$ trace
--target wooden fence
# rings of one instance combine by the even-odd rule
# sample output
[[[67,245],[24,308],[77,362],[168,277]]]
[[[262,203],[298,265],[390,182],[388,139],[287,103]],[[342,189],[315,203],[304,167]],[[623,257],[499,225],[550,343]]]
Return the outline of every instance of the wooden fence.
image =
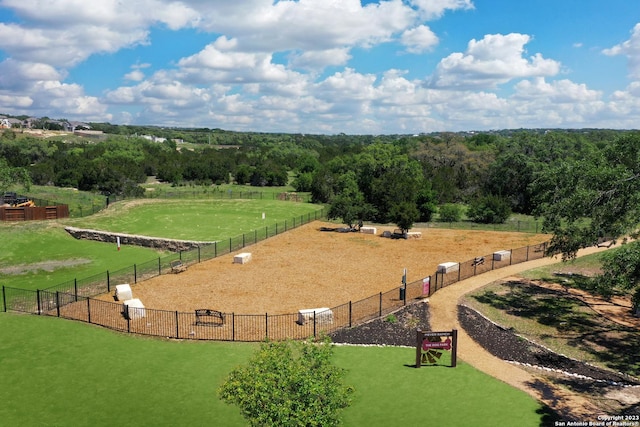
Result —
[[[58,206],[26,207],[8,207],[6,206],[0,207],[0,221],[19,221],[42,220],[60,219],[69,217],[69,210],[68,205],[56,205]]]

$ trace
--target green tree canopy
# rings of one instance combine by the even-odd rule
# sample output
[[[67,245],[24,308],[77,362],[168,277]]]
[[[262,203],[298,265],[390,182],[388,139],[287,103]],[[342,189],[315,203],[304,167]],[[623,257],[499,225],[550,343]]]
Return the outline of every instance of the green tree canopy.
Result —
[[[536,214],[543,217],[543,226],[545,231],[553,234],[549,254],[563,254],[563,258],[573,258],[579,249],[594,245],[601,238],[616,239],[626,235],[636,235],[640,214],[640,133],[634,132],[618,137],[599,151],[577,160],[561,160],[542,170],[534,183],[535,192],[538,196]]]
[[[10,188],[14,185],[19,184],[23,185],[27,190],[30,188],[31,182],[30,176],[28,172],[25,168],[17,167],[10,167],[4,158],[0,158],[0,195],[5,193]]]
[[[224,401],[238,406],[243,416],[254,426],[335,426],[340,424],[339,410],[348,407],[353,389],[343,383],[344,370],[334,366],[331,362],[332,346],[328,339],[321,342],[303,341],[264,342],[247,366],[234,369],[218,390],[219,397]]]

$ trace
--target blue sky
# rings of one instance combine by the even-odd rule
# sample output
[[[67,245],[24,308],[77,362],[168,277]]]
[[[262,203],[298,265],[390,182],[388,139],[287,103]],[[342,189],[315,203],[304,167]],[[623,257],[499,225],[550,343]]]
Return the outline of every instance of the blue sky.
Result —
[[[639,128],[640,111],[640,2],[633,0],[407,0],[372,1],[346,0],[133,0],[0,0],[0,113],[116,123],[273,132],[380,134],[520,128]]]

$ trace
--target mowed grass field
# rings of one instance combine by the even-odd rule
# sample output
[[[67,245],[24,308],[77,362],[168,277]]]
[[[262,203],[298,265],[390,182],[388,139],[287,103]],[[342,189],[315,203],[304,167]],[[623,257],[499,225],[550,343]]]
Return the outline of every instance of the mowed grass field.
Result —
[[[306,221],[310,214],[313,219],[316,211],[322,210],[321,206],[305,203],[284,202],[276,200],[242,199],[223,200],[217,199],[202,200],[149,199],[137,201],[116,203],[107,210],[92,216],[72,221],[74,226],[125,233],[188,240],[209,241],[226,239],[266,227],[274,227],[277,222],[284,231],[285,221],[292,227],[294,217],[298,225],[302,216]]]
[[[61,319],[7,313],[0,315],[0,425],[13,426],[246,426],[238,408],[222,403],[215,392],[232,369],[248,360],[259,344],[208,342],[181,342],[124,335],[93,326]],[[347,370],[345,381],[356,389],[352,405],[341,414],[345,426],[407,426],[430,425],[493,427],[497,425],[539,426],[544,416],[541,406],[526,394],[488,376],[461,362],[455,369],[446,366],[414,368],[415,350],[411,348],[377,347],[335,347],[334,363]]]
[[[258,344],[209,342],[186,342],[130,336],[89,325],[61,319],[0,312],[0,425],[17,426],[154,426],[203,425],[234,426],[246,425],[237,408],[224,404],[217,398],[216,389],[235,366],[246,363]],[[0,236],[8,249],[0,254],[1,279],[3,284],[34,289],[68,280],[147,261],[162,254],[142,248],[124,247],[118,252],[113,244],[76,241],[63,231],[65,225],[184,239],[213,240],[237,236],[269,221],[281,222],[306,213],[294,209],[307,208],[307,213],[320,208],[314,205],[257,200],[252,203],[223,203],[219,200],[142,203],[112,205],[107,211],[94,217],[49,223],[1,224]],[[424,425],[475,426],[515,425],[538,426],[545,420],[545,410],[531,397],[460,362],[458,368],[438,367],[414,369],[415,350],[410,348],[372,347],[336,347],[335,363],[347,370],[346,381],[356,388],[353,405],[342,413],[346,426]],[[48,262],[53,271],[44,271],[36,266]],[[22,273],[7,273],[5,269],[17,266]],[[83,258],[90,262],[73,264]]]
[[[0,223],[0,240],[4,248],[0,253],[0,282],[5,286],[26,289],[44,289],[61,283],[121,269],[167,255],[167,252],[132,246],[122,246],[118,252],[115,244],[73,239],[64,229],[66,225],[77,227],[184,240],[211,241],[227,239],[267,227],[273,233],[277,223],[280,231],[293,226],[295,217],[298,226],[301,218],[313,217],[322,207],[317,205],[269,200],[155,200],[148,200],[117,202],[98,214],[86,218],[41,222]]]

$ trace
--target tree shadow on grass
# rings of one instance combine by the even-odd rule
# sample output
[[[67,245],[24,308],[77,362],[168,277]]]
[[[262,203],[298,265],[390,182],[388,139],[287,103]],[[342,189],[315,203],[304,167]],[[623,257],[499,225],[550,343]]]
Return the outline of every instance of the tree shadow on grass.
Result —
[[[506,288],[504,292],[489,291],[473,297],[479,302],[503,311],[514,316],[533,320],[554,330],[551,335],[555,338],[565,339],[568,345],[578,348],[590,354],[613,370],[634,376],[640,375],[640,335],[637,330],[622,326],[607,319],[590,308],[581,300],[563,292],[532,285],[524,282],[510,282],[503,284]],[[547,338],[550,334],[541,334],[539,338]]]

